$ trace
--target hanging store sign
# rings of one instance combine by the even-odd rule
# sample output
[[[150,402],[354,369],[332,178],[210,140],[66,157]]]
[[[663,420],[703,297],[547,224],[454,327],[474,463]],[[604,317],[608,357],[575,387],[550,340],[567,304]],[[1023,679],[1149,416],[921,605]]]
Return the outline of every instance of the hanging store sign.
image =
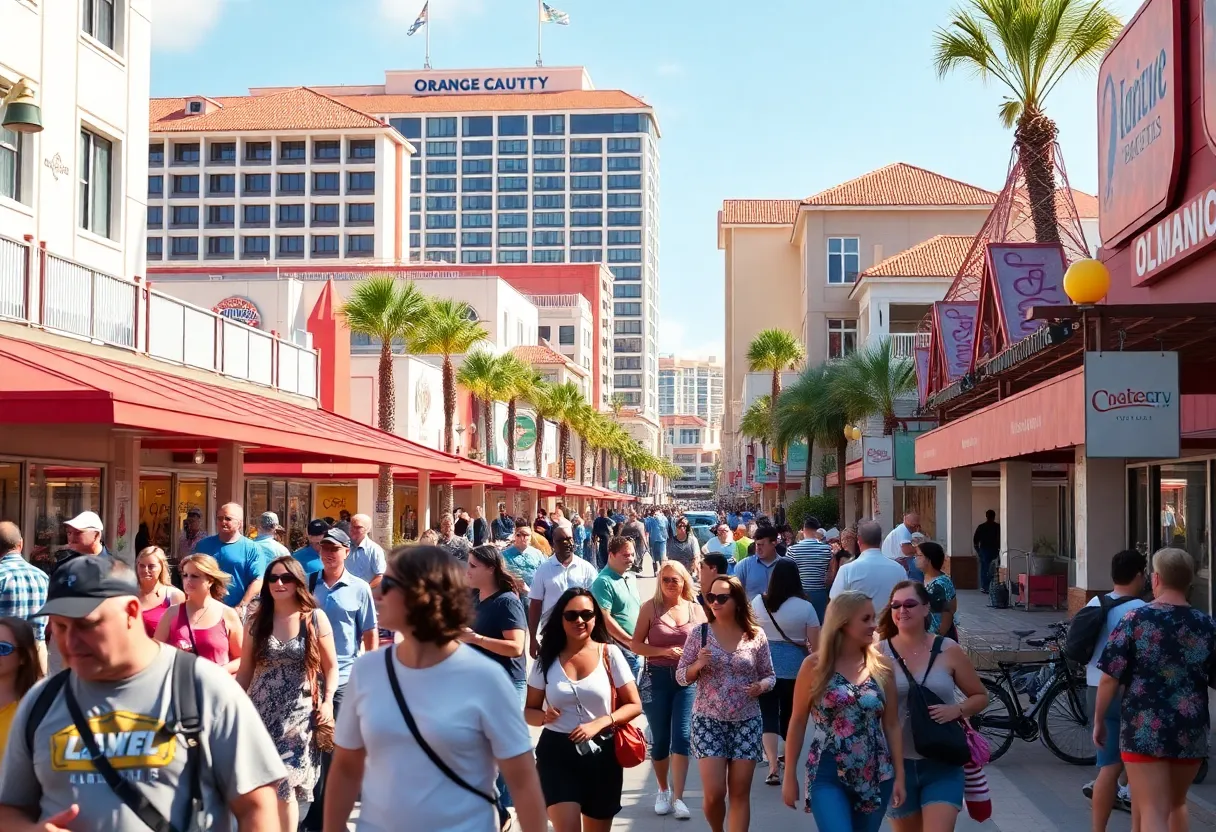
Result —
[[[238,296],[230,296],[217,303],[213,308],[213,312],[235,321],[246,324],[257,329],[261,323],[260,313],[256,305],[246,298]]]
[[[978,301],[960,301],[958,302],[938,302],[934,304],[938,325],[936,341],[939,343],[948,381],[952,381],[970,371],[978,310]]]
[[[861,441],[862,445],[862,478],[892,477],[894,473],[894,453],[892,436],[863,436]]]
[[[1180,403],[1178,354],[1174,352],[1086,352],[1084,360],[1085,394],[1085,436],[1086,456],[1093,458],[1174,458],[1180,454]]]
[[[915,367],[917,379],[918,400],[920,405],[924,405],[927,399],[928,391],[931,353],[929,347],[918,346],[914,349]]]
[[[1026,311],[1032,307],[1064,305],[1070,303],[1063,289],[1063,279],[1066,267],[1063,249],[1059,244],[990,244],[987,250],[988,263],[992,277],[990,285],[995,294],[994,299],[1004,326],[1006,346],[1014,344],[1041,328],[1043,321],[1026,319]]]

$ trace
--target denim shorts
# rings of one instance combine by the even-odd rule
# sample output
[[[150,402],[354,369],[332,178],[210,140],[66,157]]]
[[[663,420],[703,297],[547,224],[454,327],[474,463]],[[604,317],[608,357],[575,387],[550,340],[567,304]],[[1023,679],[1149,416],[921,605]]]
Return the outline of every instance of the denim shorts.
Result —
[[[1098,768],[1122,763],[1120,751],[1120,725],[1121,699],[1116,699],[1110,704],[1104,718],[1106,733],[1106,741],[1103,747],[1097,749],[1096,758],[1096,764]],[[1093,724],[1093,716],[1096,704],[1097,687],[1087,687],[1087,710],[1091,717],[1091,728]]]
[[[964,795],[964,775],[963,768],[925,759],[904,759],[906,796],[902,806],[889,808],[889,817],[898,819],[919,813],[926,806],[934,804],[947,804],[962,810]]]

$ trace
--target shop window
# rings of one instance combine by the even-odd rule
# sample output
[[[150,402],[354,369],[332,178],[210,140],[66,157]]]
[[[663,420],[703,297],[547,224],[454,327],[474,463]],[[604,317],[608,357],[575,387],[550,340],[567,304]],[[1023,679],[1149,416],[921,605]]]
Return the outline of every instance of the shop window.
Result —
[[[29,489],[29,504],[33,512],[33,541],[26,541],[31,561],[49,571],[54,562],[54,554],[68,545],[63,523],[86,509],[105,514],[102,490],[102,469],[94,467],[75,467],[30,463],[28,467]],[[116,527],[108,530],[104,537],[107,546],[115,546],[118,538],[136,533],[135,516],[118,517]]]
[[[16,462],[0,462],[0,517],[20,524],[22,519],[21,488],[21,464]]]
[[[167,552],[171,551],[173,515],[173,504],[170,478],[166,476],[162,478],[144,478],[140,480],[138,513],[138,521],[134,547],[136,553],[149,546],[156,546]]]
[[[190,553],[200,538],[208,535],[210,512],[207,497],[209,489],[207,480],[179,480],[177,488],[177,498],[173,513],[174,517],[173,529],[176,545],[173,555],[178,559]],[[189,511],[197,509],[200,514],[198,521],[194,524],[189,523]]]
[[[1206,462],[1187,462],[1160,466],[1160,506],[1158,515],[1159,533],[1162,546],[1179,548],[1188,552],[1195,561],[1196,575],[1189,594],[1190,604],[1206,612],[1211,612],[1210,583],[1210,555],[1207,543],[1206,515],[1208,499]]]

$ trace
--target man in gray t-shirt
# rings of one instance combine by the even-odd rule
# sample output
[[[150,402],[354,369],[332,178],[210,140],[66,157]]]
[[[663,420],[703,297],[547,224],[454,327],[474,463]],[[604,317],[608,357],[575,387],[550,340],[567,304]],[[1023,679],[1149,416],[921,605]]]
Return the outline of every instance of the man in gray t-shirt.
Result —
[[[177,722],[178,710],[172,700],[171,670],[177,650],[149,639],[141,620],[138,586],[133,572],[121,562],[103,555],[76,559],[60,567],[52,577],[47,603],[37,614],[50,616],[51,630],[70,671],[34,731],[32,746],[26,744],[26,723],[49,679],[34,687],[21,702],[12,724],[0,781],[0,830],[16,832],[61,828],[82,832],[143,829],[146,825],[112,790],[95,766],[71,719],[65,697],[69,688],[100,747],[118,774],[128,780],[174,828],[186,830],[191,824],[189,776],[183,776],[188,753],[183,737],[163,730]],[[196,659],[194,673],[201,727],[201,796],[215,832],[272,829],[279,825],[275,784],[287,775],[279,754],[250,700],[222,667]]]

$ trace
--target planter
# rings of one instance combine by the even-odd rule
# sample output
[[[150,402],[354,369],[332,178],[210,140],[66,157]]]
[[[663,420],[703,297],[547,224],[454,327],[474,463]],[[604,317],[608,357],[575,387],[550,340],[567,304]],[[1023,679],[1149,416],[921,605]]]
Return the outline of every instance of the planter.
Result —
[[[1053,574],[1055,571],[1055,558],[1051,556],[1032,554],[1030,558],[1030,574],[1033,576],[1041,576]]]

